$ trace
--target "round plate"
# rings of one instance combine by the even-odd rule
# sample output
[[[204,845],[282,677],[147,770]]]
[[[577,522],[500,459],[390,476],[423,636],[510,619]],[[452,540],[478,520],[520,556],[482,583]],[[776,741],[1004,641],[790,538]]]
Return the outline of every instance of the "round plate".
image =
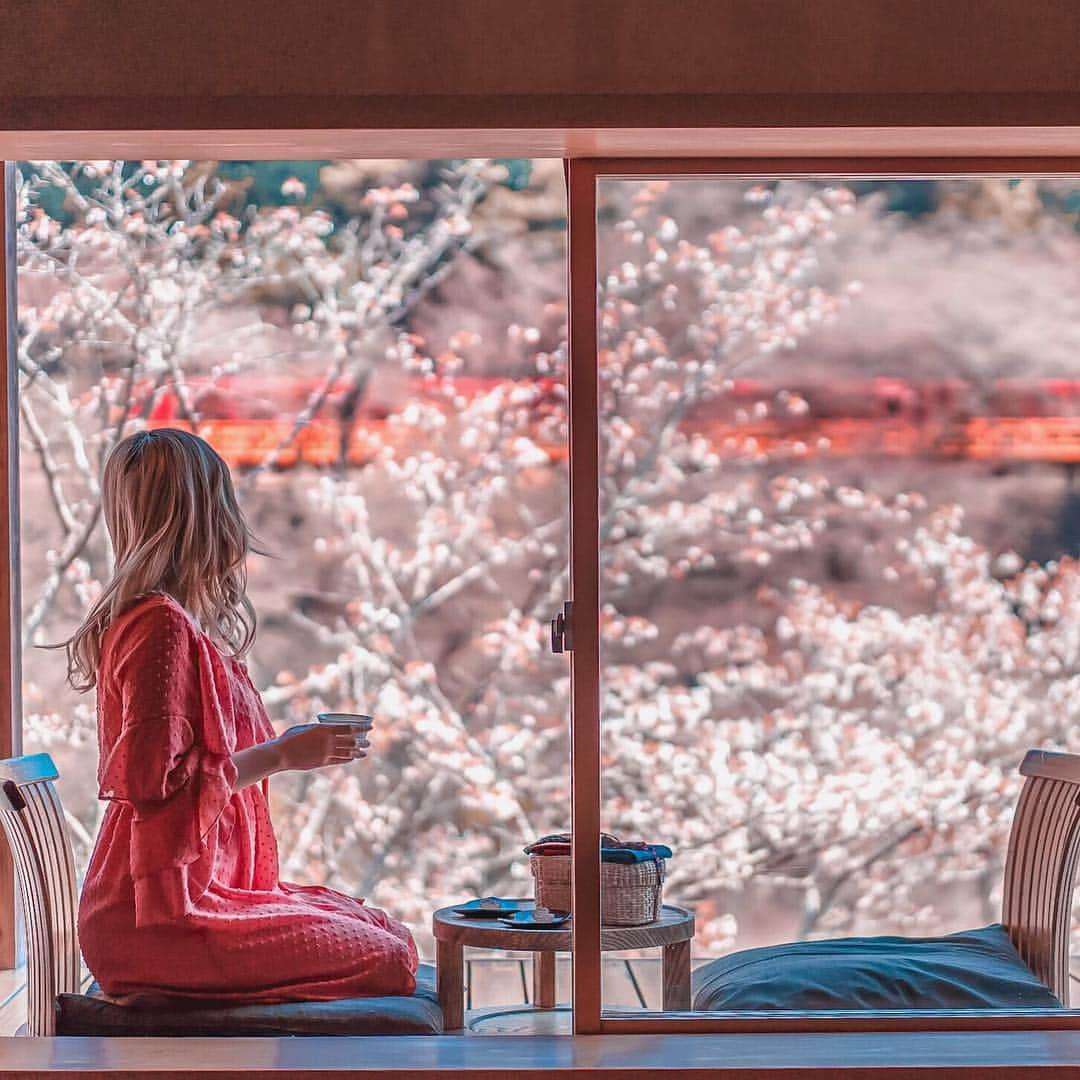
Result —
[[[506,925],[522,929],[546,930],[562,928],[571,918],[569,914],[558,915],[552,920],[539,921],[535,919],[533,910],[520,911],[509,917],[501,917],[499,921]]]
[[[479,898],[453,908],[454,913],[465,918],[492,919],[500,919],[521,911],[523,904],[529,903],[529,901],[489,897],[487,898]],[[498,901],[499,907],[480,907],[484,899]]]

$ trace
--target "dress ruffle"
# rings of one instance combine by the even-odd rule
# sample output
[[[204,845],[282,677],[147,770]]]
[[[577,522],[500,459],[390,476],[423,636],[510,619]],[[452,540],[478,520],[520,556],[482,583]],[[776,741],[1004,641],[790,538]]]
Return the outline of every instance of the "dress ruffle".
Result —
[[[189,914],[209,884],[216,853],[217,822],[229,806],[237,774],[230,747],[235,745],[235,719],[229,697],[224,708],[209,644],[182,610],[164,600],[140,604],[125,622],[123,638],[116,647],[115,664],[122,706],[120,730],[99,765],[99,797],[131,805],[129,860],[135,891],[137,927],[152,925]],[[160,701],[164,710],[150,707]]]

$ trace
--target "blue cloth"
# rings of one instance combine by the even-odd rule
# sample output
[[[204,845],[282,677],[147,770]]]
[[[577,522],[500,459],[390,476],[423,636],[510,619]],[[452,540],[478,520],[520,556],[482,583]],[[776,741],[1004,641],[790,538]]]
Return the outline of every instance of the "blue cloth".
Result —
[[[837,1010],[1062,1008],[1062,1004],[1024,964],[1000,923],[939,938],[867,937],[809,941],[745,950],[702,965],[693,974],[695,1010]]]
[[[644,849],[617,847],[601,847],[601,860],[605,862],[629,864],[639,862],[654,861],[658,859],[669,859],[673,856],[671,849],[665,845],[653,844]]]

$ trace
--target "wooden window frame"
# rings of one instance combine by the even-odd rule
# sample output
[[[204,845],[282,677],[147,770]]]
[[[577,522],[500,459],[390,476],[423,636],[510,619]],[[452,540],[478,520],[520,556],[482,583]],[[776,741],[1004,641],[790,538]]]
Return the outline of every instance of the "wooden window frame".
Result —
[[[571,381],[571,576],[575,638],[571,661],[573,724],[571,737],[575,903],[573,995],[575,1033],[844,1032],[955,1030],[1080,1029],[1080,1016],[870,1014],[850,1019],[790,1013],[782,1017],[604,1015],[601,998],[599,865],[600,781],[598,567],[598,431],[596,365],[596,183],[599,178],[776,176],[898,177],[1011,175],[1080,176],[1080,127],[873,128],[609,129],[544,131],[475,129],[346,131],[250,129],[243,131],[94,130],[0,133],[5,180],[0,191],[0,341],[0,465],[7,479],[0,487],[0,545],[9,555],[0,565],[0,647],[0,758],[17,754],[21,745],[17,375],[15,310],[14,161],[24,158],[89,156],[241,156],[253,158],[426,155],[565,156],[568,160]],[[15,891],[7,848],[0,850],[0,969],[15,966]],[[585,157],[599,150],[617,154],[700,153],[714,156]],[[1013,156],[976,156],[982,147],[1010,151]]]
[[[602,1009],[600,929],[601,732],[599,594],[599,470],[597,246],[597,184],[602,179],[633,180],[694,178],[916,179],[943,176],[1080,176],[1080,157],[805,157],[765,158],[601,158],[569,160],[567,169],[569,211],[571,584],[574,635],[571,656],[571,748],[573,851],[573,1022],[575,1035],[782,1032],[828,1032],[1062,1029],[1080,1030],[1080,1010],[1063,1014],[1022,1012],[868,1012],[858,1015],[701,1013],[627,1014]]]
[[[19,566],[19,486],[16,337],[14,163],[4,160],[0,182],[0,353],[2,357],[0,375],[0,549],[6,553],[0,560],[0,760],[21,753],[21,670]],[[15,873],[10,851],[5,843],[0,846],[0,971],[15,968],[18,955]]]

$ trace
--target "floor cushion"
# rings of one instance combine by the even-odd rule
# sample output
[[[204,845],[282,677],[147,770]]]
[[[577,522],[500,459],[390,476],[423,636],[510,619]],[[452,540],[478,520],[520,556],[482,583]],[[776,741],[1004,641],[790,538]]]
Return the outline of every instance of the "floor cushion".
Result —
[[[225,1006],[217,1004],[148,1009],[117,1005],[94,994],[95,986],[84,994],[62,994],[57,997],[57,1035],[163,1036],[294,1035],[416,1035],[442,1033],[443,1019],[436,992],[434,967],[422,964],[417,974],[417,986],[414,995],[354,998],[323,1002],[300,1002]]]
[[[693,974],[694,1006],[695,1010],[882,1010],[1062,1008],[1061,1002],[1027,968],[1012,945],[1003,926],[996,924],[939,938],[867,937],[807,941],[741,951],[700,966]]]

